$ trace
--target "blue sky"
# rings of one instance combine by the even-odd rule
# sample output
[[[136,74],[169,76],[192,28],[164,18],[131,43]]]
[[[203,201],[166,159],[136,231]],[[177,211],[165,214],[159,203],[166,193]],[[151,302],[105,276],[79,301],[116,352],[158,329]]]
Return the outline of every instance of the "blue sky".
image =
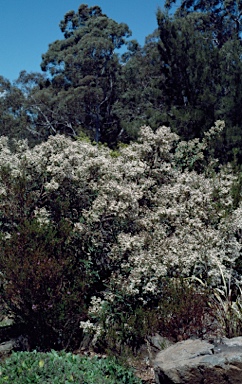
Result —
[[[0,75],[12,81],[17,78],[21,70],[32,72],[40,72],[41,55],[47,51],[49,44],[58,39],[64,38],[59,28],[59,23],[67,11],[72,10],[77,11],[80,4],[84,3],[90,6],[99,5],[107,16],[118,22],[126,22],[133,33],[132,38],[137,39],[142,46],[144,43],[145,37],[151,33],[157,28],[156,17],[156,11],[158,7],[163,8],[164,0],[97,0],[93,1],[65,0],[0,0],[0,12],[1,16],[0,29],[0,47],[1,51],[0,70]]]

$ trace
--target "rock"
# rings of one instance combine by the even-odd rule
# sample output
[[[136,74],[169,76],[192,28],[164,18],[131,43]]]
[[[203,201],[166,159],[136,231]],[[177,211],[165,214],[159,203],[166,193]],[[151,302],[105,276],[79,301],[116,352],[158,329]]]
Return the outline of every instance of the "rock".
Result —
[[[158,384],[242,384],[242,337],[233,339],[223,339],[224,344],[214,346],[213,344],[200,340],[188,340],[177,343],[158,353],[154,361],[155,381]]]
[[[8,354],[13,351],[29,351],[30,349],[29,342],[27,336],[20,335],[19,337],[0,343],[0,357],[3,355]]]
[[[147,338],[150,343],[152,347],[154,347],[158,350],[163,350],[174,344],[175,343],[171,342],[168,338],[163,337],[157,333],[153,336],[148,336]]]
[[[227,346],[230,347],[242,347],[242,337],[236,337],[229,339],[227,338],[223,338],[222,341],[221,345]]]
[[[14,348],[15,344],[15,340],[10,340],[0,344],[0,356],[7,354],[9,354]]]

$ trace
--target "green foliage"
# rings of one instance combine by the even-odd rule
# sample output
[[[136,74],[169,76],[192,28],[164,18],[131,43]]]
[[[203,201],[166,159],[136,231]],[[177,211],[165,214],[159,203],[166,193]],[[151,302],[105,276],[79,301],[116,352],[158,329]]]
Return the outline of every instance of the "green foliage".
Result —
[[[116,22],[105,15],[99,6],[80,5],[77,11],[68,11],[60,23],[63,39],[57,40],[50,44],[47,52],[42,55],[41,67],[45,74],[21,72],[19,78],[13,85],[4,78],[0,78],[0,133],[13,138],[27,138],[32,145],[40,142],[55,134],[60,133],[79,139],[83,135],[96,142],[105,143],[114,150],[120,142],[129,143],[138,138],[140,127],[147,123],[154,131],[161,125],[169,126],[185,140],[199,138],[219,119],[225,121],[226,127],[218,141],[214,141],[209,149],[209,154],[216,157],[223,163],[230,161],[242,162],[241,99],[242,92],[241,35],[241,4],[236,0],[188,0],[178,1],[167,0],[164,11],[157,11],[158,28],[147,37],[144,46],[140,46],[136,40],[128,40],[131,32],[126,24]],[[127,50],[120,56],[117,51],[126,46]],[[178,4],[176,13],[171,5]]]
[[[219,141],[213,143],[212,152],[224,163],[233,160],[233,151],[237,150],[237,161],[241,163],[241,100],[241,75],[242,71],[241,62],[241,6],[237,0],[230,1],[186,0],[180,2],[175,13],[173,13],[172,5],[177,0],[167,0],[166,5],[166,11],[158,10],[157,17],[160,34],[159,50],[161,57],[161,66],[164,76],[160,83],[163,90],[165,99],[164,108],[164,118],[166,115],[166,121],[178,134],[187,139],[201,136],[203,132],[218,119],[225,120],[226,128]]]
[[[217,287],[213,290],[210,301],[210,305],[218,322],[222,328],[223,331],[226,337],[230,338],[240,336],[242,332],[242,301],[241,290],[239,280],[233,278],[232,271],[227,280],[221,268],[221,279],[222,283],[220,287]]]
[[[129,51],[123,54],[122,59],[124,63],[119,80],[119,100],[114,106],[116,112],[119,117],[123,131],[119,139],[128,142],[137,138],[139,132],[140,126],[147,124],[155,130],[158,127],[164,122],[163,118],[164,98],[163,90],[160,86],[161,74],[160,69],[161,65],[161,61],[158,49],[159,34],[157,29],[153,33],[147,36],[144,47],[141,47],[135,40],[130,42],[127,47]]]
[[[96,347],[115,355],[122,356],[132,353],[137,353],[140,346],[144,344],[146,336],[156,332],[158,328],[157,311],[151,306],[143,305],[143,306],[128,297],[123,297],[117,293],[116,296],[116,300],[109,304],[104,305],[100,317],[95,319],[101,325],[102,329],[101,337],[98,340]]]
[[[81,4],[77,12],[69,11],[60,23],[60,28],[64,35],[64,39],[50,44],[47,53],[42,56],[41,68],[48,74],[49,82],[32,96],[37,100],[32,110],[37,114],[37,124],[55,132],[64,133],[77,137],[80,131],[84,131],[92,140],[106,142],[112,145],[117,142],[118,135],[121,130],[118,117],[114,111],[113,107],[118,98],[118,80],[121,67],[116,50],[122,47],[131,33],[127,25],[123,23],[118,23],[103,14],[101,8],[97,6],[91,7]],[[51,132],[46,131],[47,135]]]
[[[218,51],[211,41],[212,38],[209,32],[200,33],[196,28],[197,16],[192,14],[186,17],[173,18],[160,11],[157,15],[160,35],[159,48],[161,59],[161,69],[164,75],[161,80],[160,85],[164,93],[164,108],[166,112],[166,118],[165,123],[171,125],[174,130],[184,138],[189,139],[201,136],[202,130],[206,130],[215,122],[214,107],[216,102],[217,92],[218,73],[217,68],[218,64]]]
[[[91,359],[82,357],[68,353],[52,351],[48,353],[39,353],[35,352],[22,352],[14,353],[0,365],[0,384],[14,383],[23,384],[33,383],[66,384],[122,384],[138,384],[142,382],[132,374],[134,373],[120,365],[116,360],[108,358],[102,359],[95,357]]]
[[[197,13],[198,17],[203,22],[198,25],[201,31],[208,30],[213,31],[214,41],[220,48],[225,43],[232,38],[236,38],[240,37],[241,27],[240,23],[242,6],[240,1],[236,0],[183,0],[179,2],[175,15],[184,17],[192,13]],[[177,3],[177,0],[166,0],[165,6],[169,10],[173,4]]]
[[[180,278],[168,278],[163,282],[162,297],[158,297],[146,304],[140,305],[138,298],[134,299],[116,294],[116,300],[109,305],[104,305],[98,323],[102,325],[102,334],[96,346],[106,349],[113,354],[124,355],[130,351],[134,353],[138,351],[140,346],[144,344],[148,336],[158,333],[172,340],[178,341],[183,338],[185,339],[193,336],[202,337],[205,329],[209,331],[209,326],[208,317],[211,319],[215,317],[209,306],[210,295],[208,290],[199,290],[196,286],[189,284],[187,280]]]
[[[24,107],[25,100],[23,92],[15,85],[13,85],[6,79],[0,76],[0,135],[8,136],[16,139],[31,138],[31,134],[28,130],[29,120]]]

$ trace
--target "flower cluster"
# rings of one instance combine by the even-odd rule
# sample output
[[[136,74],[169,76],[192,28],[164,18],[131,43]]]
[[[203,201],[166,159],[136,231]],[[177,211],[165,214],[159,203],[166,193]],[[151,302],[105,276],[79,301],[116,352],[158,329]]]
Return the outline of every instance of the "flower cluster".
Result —
[[[100,325],[97,320],[106,304],[115,305],[116,297],[128,297],[140,303],[145,303],[162,294],[162,282],[165,277],[197,277],[207,281],[213,286],[218,286],[221,282],[221,269],[225,276],[230,274],[236,261],[240,257],[242,224],[241,217],[242,205],[235,209],[231,191],[238,179],[229,165],[209,172],[198,171],[193,165],[204,159],[204,151],[209,139],[222,129],[223,123],[219,121],[202,142],[195,140],[185,143],[167,127],[161,127],[154,133],[150,127],[142,126],[139,141],[119,149],[118,156],[113,156],[112,151],[107,148],[82,141],[75,141],[60,135],[50,137],[47,141],[31,149],[21,142],[11,151],[7,138],[1,138],[0,173],[0,200],[2,220],[0,229],[6,240],[16,229],[23,216],[37,218],[40,225],[51,223],[57,224],[61,217],[73,230],[73,251],[80,259],[80,269],[85,268],[96,280],[101,279],[100,291],[95,290],[90,306],[88,323],[81,322],[83,329],[96,329],[100,335]],[[95,326],[89,320],[95,317]]]

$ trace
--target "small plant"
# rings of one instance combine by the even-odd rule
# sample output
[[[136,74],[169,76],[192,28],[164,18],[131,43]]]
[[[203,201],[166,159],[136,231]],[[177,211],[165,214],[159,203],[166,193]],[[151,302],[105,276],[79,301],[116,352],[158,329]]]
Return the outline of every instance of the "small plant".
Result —
[[[139,301],[127,295],[123,296],[121,294],[116,296],[114,302],[104,302],[102,305],[102,309],[95,314],[92,312],[91,317],[92,321],[85,322],[81,325],[85,332],[93,336],[94,334],[93,343],[97,349],[97,350],[120,357],[125,360],[129,356],[137,355],[139,349],[145,342],[147,335],[153,334],[157,329],[157,315],[156,310],[150,305],[145,304],[141,305]]]
[[[234,294],[232,287],[232,269],[227,282],[221,267],[220,268],[222,282],[222,286],[214,288],[214,293],[212,303],[211,301],[211,306],[214,306],[217,319],[221,325],[224,331],[225,335],[230,338],[242,335],[242,300],[241,289],[238,283],[235,280],[236,294]]]
[[[164,285],[164,291],[162,299],[159,304],[159,310],[157,314],[159,319],[159,328],[158,330],[162,335],[175,340],[185,339],[193,335],[202,336],[205,318],[209,311],[208,300],[208,293],[204,290],[199,289],[191,284],[185,279],[178,278],[176,279],[168,279]]]
[[[95,357],[91,359],[86,357],[82,357],[68,353],[63,352],[58,353],[52,350],[50,353],[39,353],[35,351],[31,352],[20,352],[14,353],[0,365],[0,384],[7,384],[11,383],[26,384],[44,383],[49,384],[120,384],[124,383],[129,384],[141,384],[141,380],[135,377],[132,371],[127,369],[122,366],[115,360],[111,358],[101,358]]]
[[[174,279],[168,279],[163,282],[163,292],[162,297],[158,297],[154,300],[142,305],[132,297],[117,295],[112,303],[105,303],[98,317],[92,317],[101,327],[101,331],[94,346],[110,353],[124,357],[130,354],[134,355],[138,354],[141,346],[145,344],[148,336],[158,333],[172,340],[176,340],[185,339],[192,336],[198,336],[202,337],[205,325],[205,321],[210,313],[210,309],[208,303],[209,298],[208,293],[205,289],[199,289],[190,283],[185,279],[180,278]]]
[[[136,355],[139,349],[145,342],[147,335],[154,333],[157,326],[156,310],[139,306],[132,311],[117,314],[116,318],[111,320],[111,324],[107,324],[104,340],[107,346],[107,350],[117,354],[125,356],[125,355],[134,354]]]
[[[199,278],[193,277],[192,281],[197,281],[203,288],[209,290],[209,298],[208,302],[210,309],[210,313],[212,313],[213,317],[216,322],[219,329],[220,334],[230,338],[242,335],[242,293],[241,288],[239,282],[233,275],[233,270],[231,266],[230,272],[227,279],[220,265],[218,265],[220,272],[221,284],[211,289],[206,282]]]

